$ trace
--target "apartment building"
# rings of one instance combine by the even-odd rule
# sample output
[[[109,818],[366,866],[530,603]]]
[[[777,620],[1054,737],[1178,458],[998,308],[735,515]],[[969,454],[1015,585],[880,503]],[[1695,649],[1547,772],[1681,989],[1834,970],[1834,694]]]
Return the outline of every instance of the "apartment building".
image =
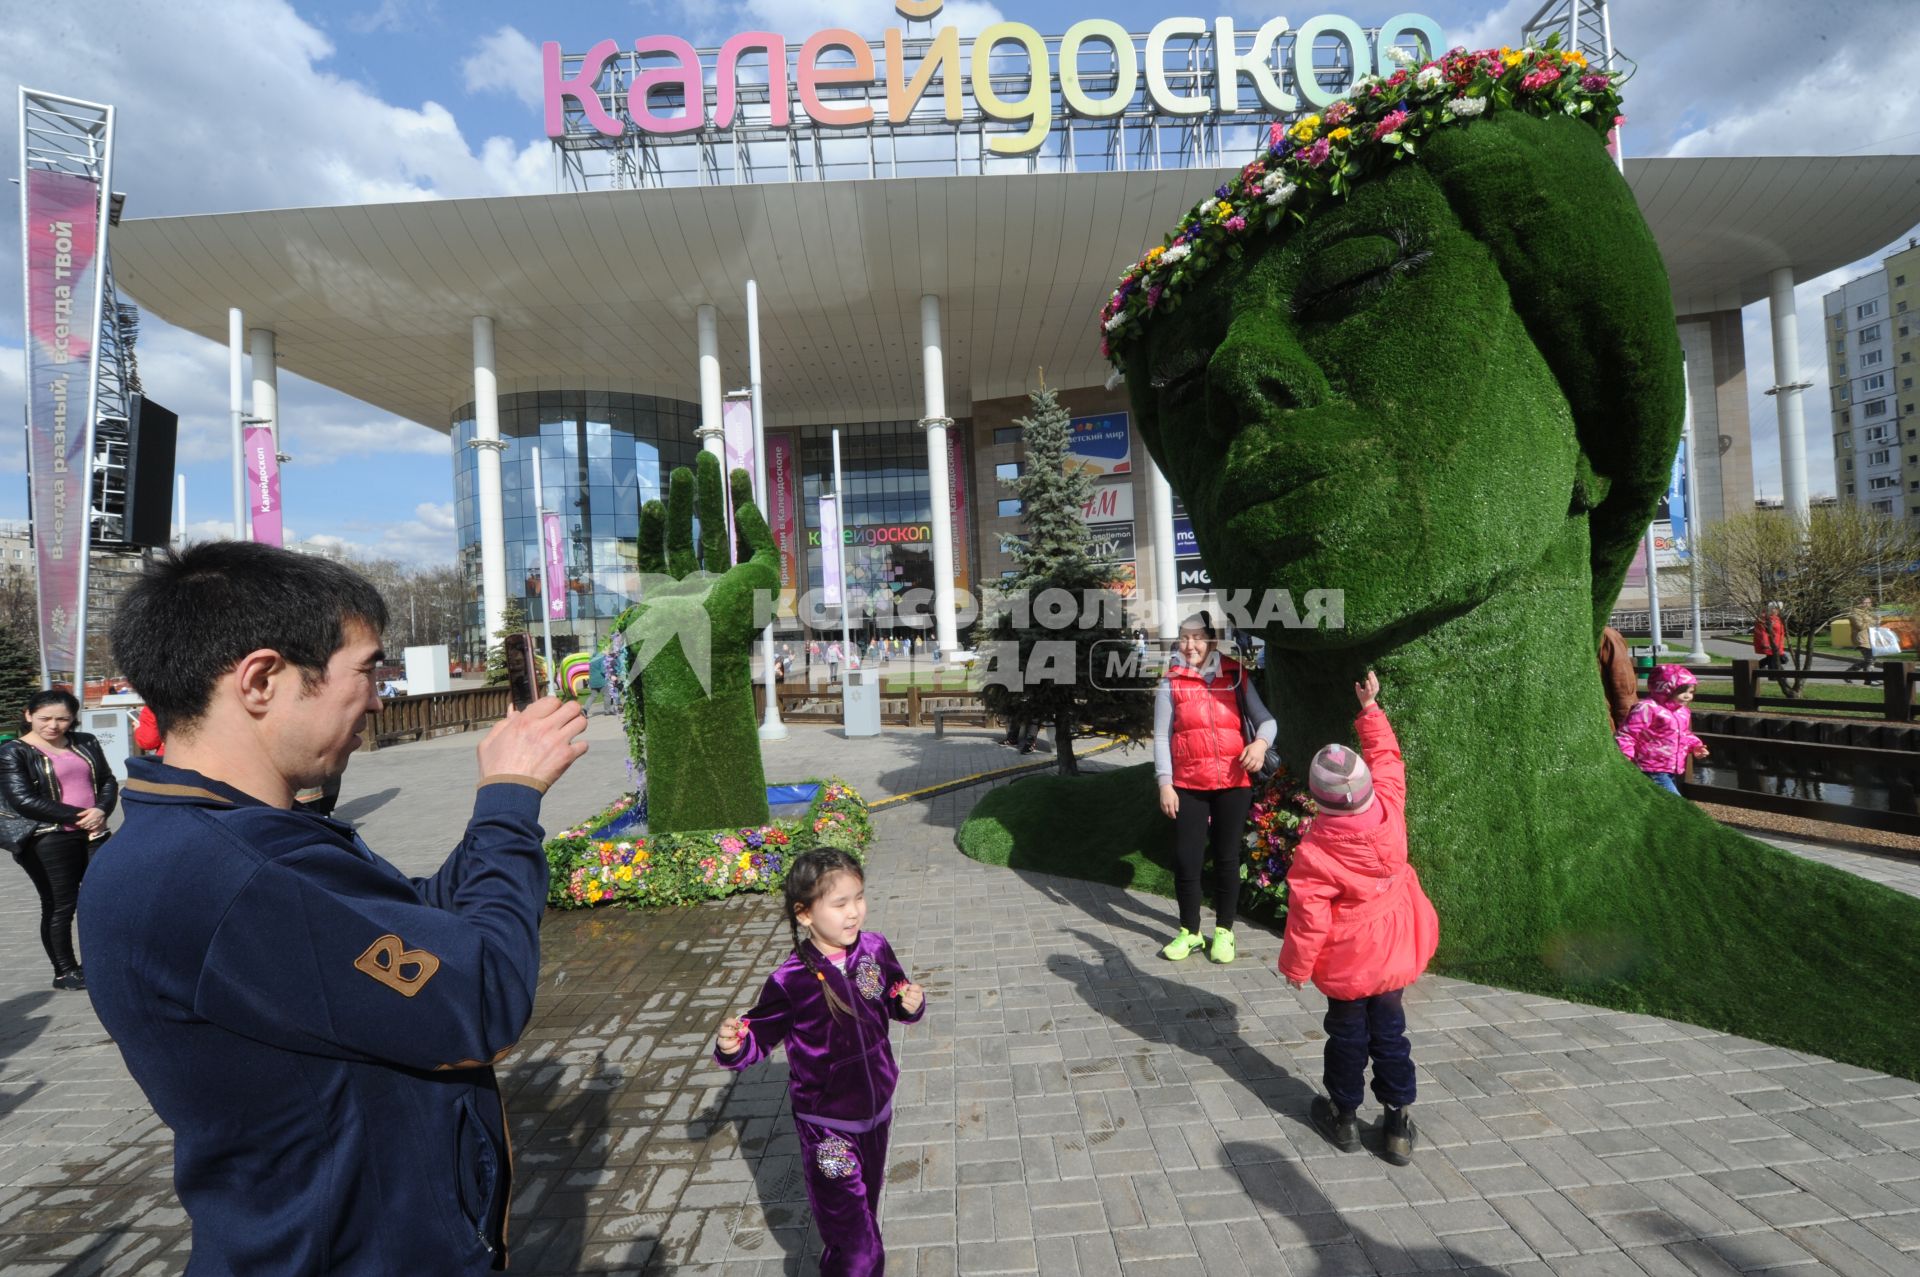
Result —
[[[1910,239],[1906,248],[1885,258],[1880,269],[1828,292],[1824,300],[1825,337],[1836,483],[1839,499],[1920,520],[1920,392],[1915,389],[1920,373],[1920,242]]]

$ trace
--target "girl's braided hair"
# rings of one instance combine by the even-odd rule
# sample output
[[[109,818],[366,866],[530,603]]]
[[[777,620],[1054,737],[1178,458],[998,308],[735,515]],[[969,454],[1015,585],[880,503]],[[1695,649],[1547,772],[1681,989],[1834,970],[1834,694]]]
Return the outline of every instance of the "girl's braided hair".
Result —
[[[831,879],[841,873],[851,873],[864,883],[864,873],[861,864],[845,851],[832,848],[819,848],[800,854],[791,865],[784,882],[785,909],[794,952],[815,975],[827,1000],[830,1013],[836,1017],[852,1014],[852,1009],[838,994],[826,979],[824,970],[804,945],[797,913],[803,909],[810,909],[823,893]]]

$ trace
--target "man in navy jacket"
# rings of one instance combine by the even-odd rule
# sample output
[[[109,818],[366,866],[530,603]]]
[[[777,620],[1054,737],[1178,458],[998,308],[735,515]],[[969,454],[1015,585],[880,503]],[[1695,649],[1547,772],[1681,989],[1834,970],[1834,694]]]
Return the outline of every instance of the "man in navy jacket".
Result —
[[[532,1012],[548,873],[537,816],[543,792],[586,750],[579,708],[546,699],[496,725],[478,742],[479,786],[465,835],[433,877],[411,880],[369,850],[348,825],[293,809],[293,794],[341,774],[379,702],[374,676],[387,609],[373,586],[341,564],[258,544],[198,544],[157,564],[128,594],[113,626],[114,657],[153,710],[166,740],[166,759],[131,759],[124,828],[90,866],[79,912],[94,1007],[156,1111],[175,1133],[175,1185],[195,1228],[189,1274],[467,1274],[505,1266],[511,1151],[493,1063],[516,1043]]]

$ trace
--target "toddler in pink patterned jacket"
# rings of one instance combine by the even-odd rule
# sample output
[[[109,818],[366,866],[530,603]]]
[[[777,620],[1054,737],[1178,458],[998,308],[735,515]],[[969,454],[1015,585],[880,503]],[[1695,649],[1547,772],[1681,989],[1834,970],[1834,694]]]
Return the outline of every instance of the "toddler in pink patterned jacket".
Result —
[[[1691,703],[1697,682],[1695,675],[1682,665],[1659,665],[1648,679],[1650,697],[1635,704],[1615,738],[1626,757],[1658,786],[1678,796],[1677,778],[1684,773],[1688,758],[1705,758],[1709,750],[1691,730]]]

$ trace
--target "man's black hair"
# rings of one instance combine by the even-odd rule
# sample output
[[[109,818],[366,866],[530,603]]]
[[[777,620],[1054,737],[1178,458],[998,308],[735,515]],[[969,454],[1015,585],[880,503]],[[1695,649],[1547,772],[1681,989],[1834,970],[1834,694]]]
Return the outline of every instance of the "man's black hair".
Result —
[[[345,644],[347,622],[359,620],[379,636],[387,627],[387,606],[376,588],[351,568],[326,559],[253,542],[215,541],[196,544],[158,560],[125,595],[110,629],[114,661],[149,705],[162,734],[193,723],[205,713],[216,681],[252,651],[271,648],[300,671],[305,685],[318,685],[333,654]]]

